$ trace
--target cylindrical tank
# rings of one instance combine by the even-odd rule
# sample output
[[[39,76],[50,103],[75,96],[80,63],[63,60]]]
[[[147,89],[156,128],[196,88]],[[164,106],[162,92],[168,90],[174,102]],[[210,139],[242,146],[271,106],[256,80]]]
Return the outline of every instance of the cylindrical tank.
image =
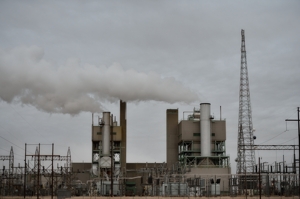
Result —
[[[110,156],[110,112],[103,112],[103,120],[104,124],[102,128],[102,152],[103,156]]]
[[[200,113],[201,111],[200,118],[200,129],[201,137],[200,135],[201,143],[201,156],[211,156],[211,138],[210,119],[210,103],[201,103],[200,106]]]

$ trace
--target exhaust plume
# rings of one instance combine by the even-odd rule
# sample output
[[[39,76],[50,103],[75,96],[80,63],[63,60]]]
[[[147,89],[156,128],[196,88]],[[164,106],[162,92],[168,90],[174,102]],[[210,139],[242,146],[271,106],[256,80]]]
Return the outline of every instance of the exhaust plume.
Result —
[[[106,101],[113,102],[117,101],[121,99],[128,102],[135,101],[147,101],[151,100],[171,103],[180,102],[190,103],[198,100],[198,95],[187,88],[173,78],[163,78],[155,73],[142,73],[135,70],[124,70],[119,64],[114,64],[109,67],[98,67],[88,64],[81,64],[79,60],[74,59],[70,59],[63,65],[58,67],[43,59],[44,53],[42,49],[35,46],[29,47],[19,47],[9,50],[0,49],[0,99],[8,103],[17,102],[27,105],[31,105],[40,110],[51,113],[61,113],[75,115],[83,111],[92,112],[102,112],[103,108],[101,104]]]

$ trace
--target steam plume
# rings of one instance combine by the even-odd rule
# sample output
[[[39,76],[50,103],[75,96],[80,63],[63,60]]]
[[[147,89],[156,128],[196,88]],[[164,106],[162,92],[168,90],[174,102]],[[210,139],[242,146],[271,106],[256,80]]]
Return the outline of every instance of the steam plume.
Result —
[[[107,67],[97,67],[93,65],[85,64],[81,64],[77,59],[70,59],[62,66],[58,67],[43,59],[44,54],[42,49],[35,46],[29,47],[18,47],[11,50],[6,50],[0,49],[0,99],[9,103],[14,102],[18,102],[36,107],[37,109],[51,113],[61,113],[75,115],[82,111],[95,112],[99,112],[103,111],[101,103],[108,101],[113,102],[121,99],[128,102],[133,101],[145,101],[150,100],[161,101],[170,103],[181,102],[189,103],[197,100],[198,96],[173,78],[163,78],[157,74],[153,73],[143,73],[133,70],[125,70],[117,64]]]

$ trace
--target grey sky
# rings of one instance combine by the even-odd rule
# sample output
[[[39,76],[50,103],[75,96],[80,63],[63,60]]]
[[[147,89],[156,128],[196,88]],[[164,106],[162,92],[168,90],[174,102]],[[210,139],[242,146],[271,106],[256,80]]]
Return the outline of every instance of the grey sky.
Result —
[[[296,118],[296,109],[300,104],[299,100],[300,70],[299,61],[300,47],[300,5],[299,1],[137,1],[0,1],[0,136],[0,155],[8,154],[13,142],[17,161],[23,161],[24,143],[55,143],[55,152],[64,155],[70,145],[73,161],[91,161],[91,113],[86,111],[100,112],[105,109],[119,116],[118,98],[128,99],[128,162],[165,162],[165,109],[170,108],[178,108],[182,120],[182,112],[191,110],[202,102],[210,102],[214,116],[218,119],[222,105],[222,117],[227,119],[227,152],[230,156],[234,174],[236,157],[241,35],[241,29],[245,29],[248,70],[249,74],[253,122],[257,139],[255,144],[297,144],[297,125],[293,122],[285,123],[285,119]],[[281,160],[284,153],[287,161],[291,162],[292,152],[260,152],[255,154],[267,159],[270,163]]]

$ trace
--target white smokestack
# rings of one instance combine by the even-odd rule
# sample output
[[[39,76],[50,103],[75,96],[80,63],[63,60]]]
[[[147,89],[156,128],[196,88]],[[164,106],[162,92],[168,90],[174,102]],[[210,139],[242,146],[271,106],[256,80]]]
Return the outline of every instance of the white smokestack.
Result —
[[[102,128],[102,152],[103,156],[110,156],[110,125],[110,112],[103,112],[103,118],[104,126]]]
[[[201,143],[201,156],[211,156],[211,137],[210,118],[210,103],[201,103],[200,106],[200,129],[201,137],[200,135]]]

